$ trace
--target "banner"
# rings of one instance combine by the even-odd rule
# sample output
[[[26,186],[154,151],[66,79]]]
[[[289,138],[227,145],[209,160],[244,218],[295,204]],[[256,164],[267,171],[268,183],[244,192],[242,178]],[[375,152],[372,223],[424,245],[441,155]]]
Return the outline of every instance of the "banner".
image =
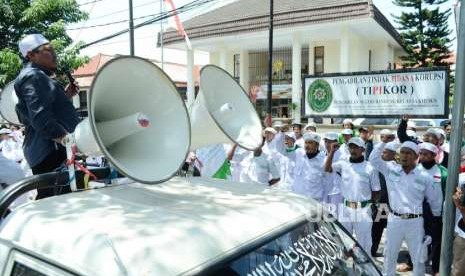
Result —
[[[326,117],[398,117],[405,114],[419,118],[444,118],[449,116],[449,88],[448,73],[446,68],[426,69],[419,69],[397,70],[340,74],[324,74],[316,76],[305,76],[303,80],[303,113],[305,117],[321,116]]]

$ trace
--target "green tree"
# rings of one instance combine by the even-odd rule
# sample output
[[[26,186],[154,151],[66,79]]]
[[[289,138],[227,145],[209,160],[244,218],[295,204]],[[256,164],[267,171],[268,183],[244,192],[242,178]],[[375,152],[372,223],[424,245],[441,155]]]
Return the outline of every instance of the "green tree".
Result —
[[[401,58],[408,67],[418,66],[421,67],[444,66],[449,65],[444,62],[450,55],[451,40],[448,35],[452,34],[447,21],[452,12],[451,10],[439,11],[439,5],[449,0],[392,0],[395,5],[405,8],[409,11],[403,11],[400,16],[393,15],[396,21],[399,25],[400,34],[407,54]]]
[[[67,69],[72,71],[87,62],[88,58],[79,56],[79,44],[73,47],[69,47],[73,41],[66,33],[65,28],[67,24],[79,22],[88,18],[88,14],[80,10],[77,0],[0,0],[0,87],[2,87],[10,81],[14,79],[19,72],[22,66],[22,61],[17,44],[24,35],[32,33],[41,33],[50,40],[55,49],[59,59],[59,70]]]

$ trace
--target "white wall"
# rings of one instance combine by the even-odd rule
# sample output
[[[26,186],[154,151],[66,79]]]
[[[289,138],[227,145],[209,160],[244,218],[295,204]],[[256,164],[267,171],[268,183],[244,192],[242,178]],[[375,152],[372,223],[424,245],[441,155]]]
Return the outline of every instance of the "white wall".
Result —
[[[392,47],[391,49],[386,41],[376,41],[371,43],[372,57],[372,70],[386,70],[389,62],[393,63],[393,58]]]
[[[309,66],[312,69],[309,71],[313,72],[314,60],[313,62],[314,50],[313,52],[314,47],[318,47],[323,46],[324,48],[324,73],[332,73],[339,72],[339,59],[340,55],[339,48],[339,41],[335,40],[330,41],[313,41],[308,45],[313,48],[309,53],[310,57],[309,58],[310,61]]]

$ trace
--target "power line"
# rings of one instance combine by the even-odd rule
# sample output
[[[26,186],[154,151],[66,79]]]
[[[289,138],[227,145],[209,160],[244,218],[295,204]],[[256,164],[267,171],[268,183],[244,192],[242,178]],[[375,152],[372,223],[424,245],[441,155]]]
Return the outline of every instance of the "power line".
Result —
[[[87,21],[94,20],[95,20],[111,16],[111,15],[120,14],[118,13],[128,12],[128,9],[123,9],[125,10],[120,10],[106,14],[99,16],[87,19],[89,20]],[[157,2],[155,1],[149,1],[151,2],[142,3],[144,4],[137,5],[133,7],[134,9],[146,6],[151,4],[155,4]]]
[[[65,30],[69,31],[87,29],[92,28],[105,26],[123,23],[130,21],[127,19],[122,19],[124,20],[115,21],[99,24],[92,25],[79,27],[73,28],[68,28]],[[136,20],[137,20],[145,18],[157,16],[161,15],[161,13],[156,13],[158,14],[153,14],[137,17],[133,19]]]
[[[93,0],[91,1],[90,1],[79,4],[80,7],[83,6],[96,3],[98,2],[105,1],[103,0]]]
[[[191,2],[174,10],[172,10],[162,13],[161,15],[154,18],[138,24],[134,26],[134,30],[135,29],[152,24],[160,20],[166,19],[177,14],[180,14],[201,6],[214,1],[219,1],[217,0],[195,0]],[[129,32],[129,28],[124,29],[115,33],[89,43],[83,45],[79,48],[82,49],[101,42],[105,41],[126,33]]]
[[[103,43],[99,43],[99,46],[104,46],[109,45],[120,44],[127,43],[127,40],[123,39],[119,40],[117,40],[109,42]],[[150,35],[143,36],[137,37],[135,37],[135,40],[143,40],[151,38],[154,38],[154,35],[152,34]],[[89,48],[96,46],[95,44],[88,47]]]

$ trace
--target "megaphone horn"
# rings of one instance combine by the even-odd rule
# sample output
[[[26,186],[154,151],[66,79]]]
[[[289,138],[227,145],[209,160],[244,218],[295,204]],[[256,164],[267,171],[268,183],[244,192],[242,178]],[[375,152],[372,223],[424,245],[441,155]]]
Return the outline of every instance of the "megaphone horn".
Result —
[[[79,124],[74,133],[74,139],[80,151],[87,154],[103,153],[112,164],[122,173],[136,181],[150,184],[162,182],[172,177],[180,168],[184,162],[188,153],[190,141],[190,128],[189,117],[183,101],[171,79],[157,66],[151,62],[137,57],[123,56],[114,59],[105,64],[98,72],[92,83],[88,98],[89,117]]]
[[[261,146],[262,142],[262,125],[254,107],[244,90],[231,75],[219,67],[214,65],[207,65],[202,68],[200,76],[200,90],[190,110],[191,126],[193,131],[191,139],[191,149],[197,149],[204,146],[220,143],[236,143],[240,146],[249,150],[253,150]]]
[[[109,121],[97,123],[99,130],[101,128],[100,135],[105,143],[105,147],[107,148],[120,140],[136,133],[148,127],[150,123],[150,121],[147,116],[141,113],[137,113],[132,115]],[[76,143],[80,151],[89,155],[99,154],[100,150],[97,143],[93,137],[92,133],[88,132],[91,130],[88,117],[84,121],[79,124],[74,133]]]

